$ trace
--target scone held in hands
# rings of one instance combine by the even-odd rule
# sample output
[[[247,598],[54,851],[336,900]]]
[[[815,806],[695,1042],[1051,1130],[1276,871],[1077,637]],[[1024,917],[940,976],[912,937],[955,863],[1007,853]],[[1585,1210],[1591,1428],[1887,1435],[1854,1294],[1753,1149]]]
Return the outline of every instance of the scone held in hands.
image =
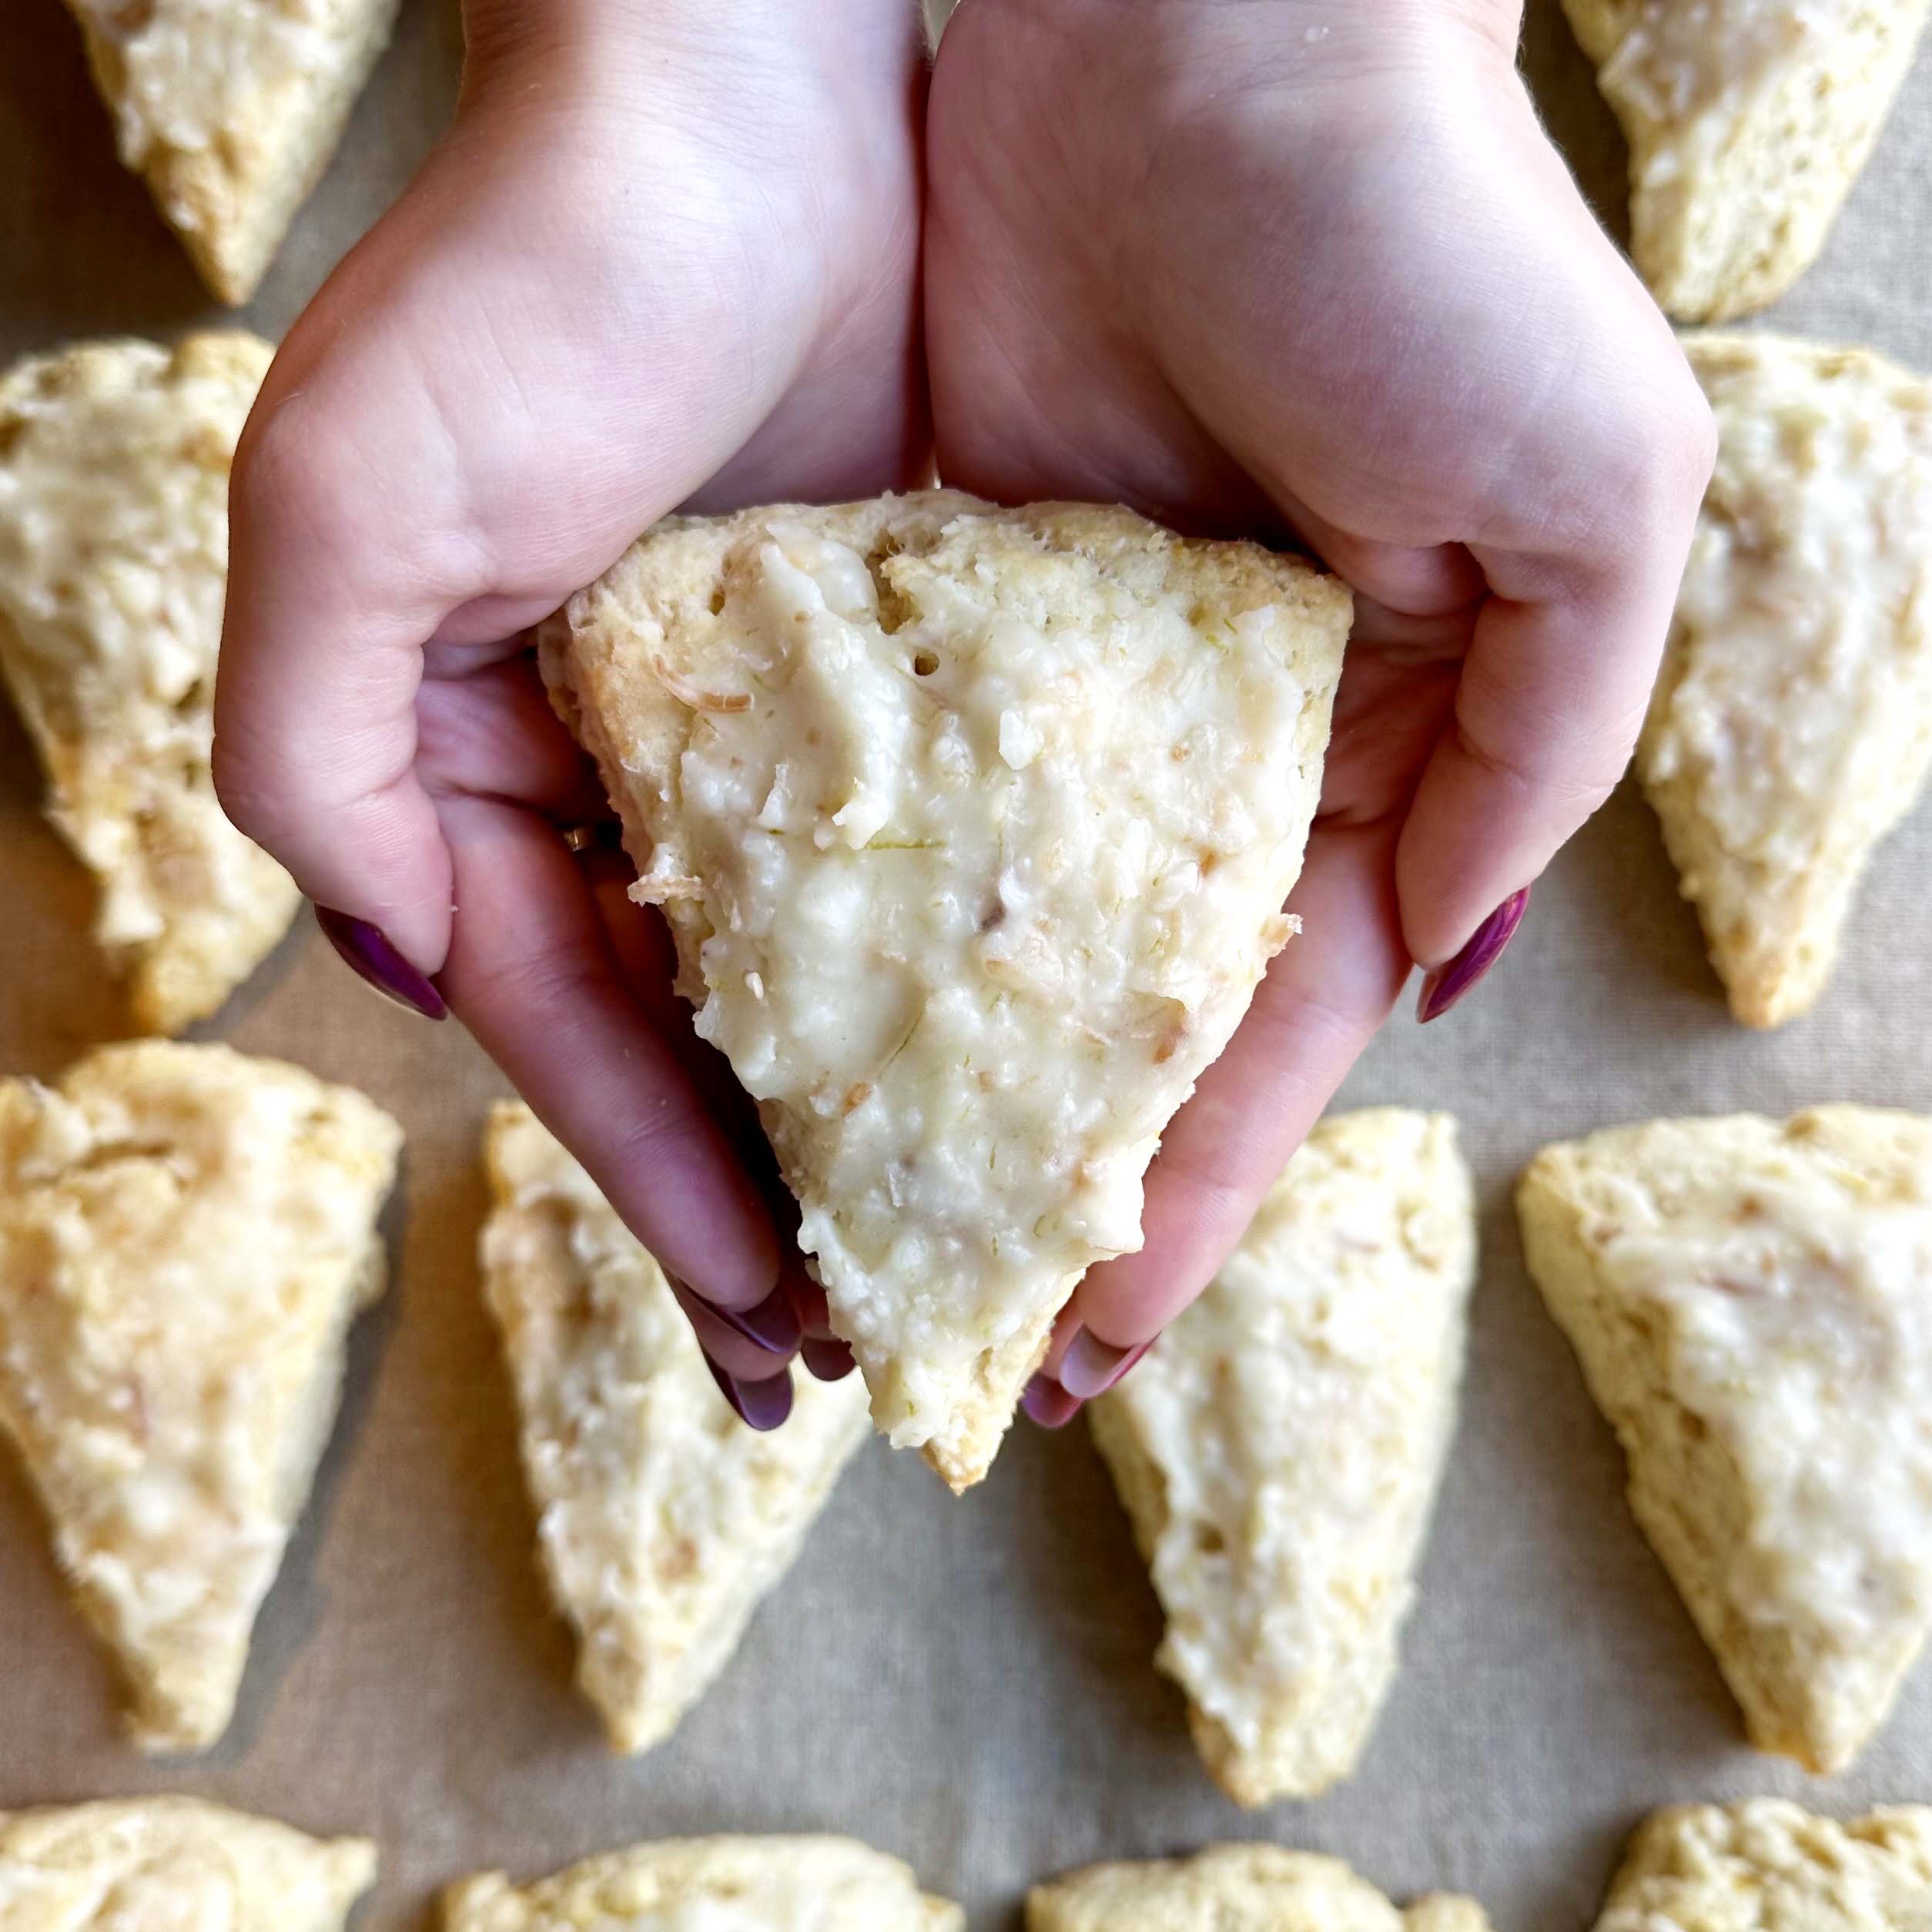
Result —
[[[1060,504],[1010,511],[943,492],[823,509],[780,507],[660,525],[544,630],[541,653],[558,705],[599,762],[641,875],[637,896],[665,909],[698,1025],[755,1097],[802,1214],[800,1235],[871,1390],[874,1419],[899,1446],[918,1446],[956,1488],[983,1475],[1058,1311],[1090,1264],[1139,1246],[1142,1177],[1168,1119],[1230,1037],[1291,924],[1283,916],[1315,806],[1351,600],[1332,579],[1252,545],[1183,541],[1124,510]]]

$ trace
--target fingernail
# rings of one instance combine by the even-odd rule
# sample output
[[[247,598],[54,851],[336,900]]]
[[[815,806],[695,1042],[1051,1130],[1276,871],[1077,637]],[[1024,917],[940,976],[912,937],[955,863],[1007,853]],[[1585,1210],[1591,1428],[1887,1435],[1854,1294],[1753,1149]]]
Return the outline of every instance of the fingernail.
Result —
[[[1151,1341],[1126,1349],[1102,1342],[1083,1327],[1076,1329],[1060,1364],[1057,1379],[1065,1391],[1080,1402],[1093,1398],[1113,1386],[1136,1364],[1153,1344]]]
[[[397,1004],[431,1020],[441,1021],[448,1016],[447,1005],[433,982],[403,956],[378,926],[330,908],[317,906],[314,910],[317,923],[343,960],[370,986]]]
[[[788,1357],[799,1348],[802,1331],[796,1308],[782,1287],[774,1290],[764,1301],[748,1310],[733,1311],[721,1307],[677,1277],[668,1277],[675,1290],[733,1334],[770,1354]]]
[[[1529,900],[1530,889],[1527,887],[1514,894],[1485,920],[1462,950],[1446,964],[1429,973],[1423,981],[1418,1001],[1417,1019],[1425,1024],[1444,1015],[1472,990],[1496,963],[1522,922]]]
[[[837,1338],[806,1338],[800,1345],[799,1355],[808,1371],[821,1382],[832,1383],[841,1380],[852,1371],[856,1364],[849,1345]]]
[[[1042,1373],[1033,1375],[1022,1397],[1022,1409],[1036,1425],[1050,1431],[1066,1426],[1078,1413],[1083,1404],[1051,1377]]]
[[[728,1374],[706,1355],[703,1358],[719,1391],[740,1420],[755,1431],[768,1432],[778,1429],[787,1419],[792,1408],[793,1391],[789,1373],[782,1371],[776,1376],[759,1381],[742,1381]]]

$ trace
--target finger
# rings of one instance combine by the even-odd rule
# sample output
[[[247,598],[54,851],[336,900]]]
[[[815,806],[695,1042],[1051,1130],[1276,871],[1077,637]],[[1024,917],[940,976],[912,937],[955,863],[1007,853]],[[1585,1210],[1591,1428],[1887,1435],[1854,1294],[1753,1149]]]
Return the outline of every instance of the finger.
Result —
[[[1197,1297],[1240,1239],[1258,1204],[1395,1002],[1410,969],[1391,880],[1398,821],[1392,816],[1359,825],[1318,824],[1310,840],[1304,873],[1288,904],[1304,920],[1304,932],[1277,956],[1237,1034],[1170,1123],[1147,1180],[1143,1247],[1090,1270],[1062,1317],[1045,1368],[1077,1400],[1118,1378],[1128,1360]]]
[[[731,1334],[715,1337],[719,1364],[735,1376],[768,1378],[795,1344],[797,1322],[788,1310],[768,1308],[779,1277],[778,1244],[757,1192],[677,1060],[624,984],[591,891],[555,830],[534,814],[501,802],[466,798],[445,808],[459,907],[448,963],[439,981],[452,1006],[558,1137],[574,1151],[622,1219],[677,1281],[711,1304]]]

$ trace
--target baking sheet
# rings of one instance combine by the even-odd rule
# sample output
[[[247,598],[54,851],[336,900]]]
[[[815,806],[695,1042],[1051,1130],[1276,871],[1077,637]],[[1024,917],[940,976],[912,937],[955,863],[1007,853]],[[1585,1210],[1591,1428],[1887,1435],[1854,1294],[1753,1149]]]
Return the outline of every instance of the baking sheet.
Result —
[[[1820,1012],[1770,1038],[1731,1026],[1649,815],[1626,788],[1555,866],[1495,983],[1440,1026],[1393,1026],[1355,1073],[1344,1099],[1452,1108],[1481,1180],[1485,1251],[1462,1421],[1393,1697],[1358,1777],[1323,1801],[1247,1816],[1223,1800],[1196,1766],[1178,1695],[1151,1670],[1160,1618],[1086,1435],[1017,1430],[986,1485],[955,1502],[917,1461],[869,1448],[718,1685],[668,1745],[635,1763],[611,1760],[570,1683],[571,1644],[543,1600],[502,1376],[479,1296],[473,1243],[484,1203],[474,1148],[497,1076],[462,1035],[397,1014],[360,990],[306,922],[209,1032],[366,1087],[407,1126],[407,1177],[390,1220],[395,1285],[356,1336],[347,1401],[315,1499],[261,1620],[234,1729],[206,1759],[146,1764],[120,1741],[110,1672],[62,1595],[25,1483],[0,1456],[0,1806],[176,1789],[382,1841],[383,1877],[361,1924],[384,1932],[427,1924],[434,1887],[482,1865],[533,1873],[632,1839],[672,1833],[835,1828],[902,1855],[969,1908],[975,1932],[1012,1926],[1027,1881],[1094,1857],[1162,1854],[1220,1838],[1260,1835],[1344,1855],[1397,1894],[1453,1887],[1481,1897],[1504,1932],[1582,1932],[1629,1827],[1660,1802],[1777,1791],[1844,1810],[1877,1799],[1932,1799],[1932,1665],[1919,1673],[1854,1774],[1827,1783],[1748,1751],[1715,1668],[1622,1503],[1619,1459],[1523,1273],[1507,1197],[1514,1171],[1543,1140],[1628,1117],[1841,1099],[1932,1109],[1932,807],[1880,853],[1841,968]],[[119,169],[69,23],[54,0],[0,0],[0,356],[106,330],[169,335],[217,318],[136,182]],[[46,1074],[123,1027],[123,1009],[86,938],[90,889],[41,819],[26,742],[0,714],[0,1069]],[[1932,48],[1928,49],[1823,263],[1769,320],[1781,328],[1863,341],[1932,368]],[[453,103],[460,42],[453,0],[414,0],[332,171],[246,319],[273,336],[407,177]],[[1532,0],[1525,57],[1545,113],[1606,217],[1620,224],[1622,149],[1552,1]]]

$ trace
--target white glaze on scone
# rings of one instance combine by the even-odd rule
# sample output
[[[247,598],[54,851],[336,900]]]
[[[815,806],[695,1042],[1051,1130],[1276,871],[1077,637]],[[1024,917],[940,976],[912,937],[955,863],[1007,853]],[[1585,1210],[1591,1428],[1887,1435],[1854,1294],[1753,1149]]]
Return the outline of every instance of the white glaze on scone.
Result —
[[[1119,1388],[1089,1406],[1092,1425],[1133,1520],[1168,1620],[1158,1662],[1187,1692],[1196,1739],[1210,1769],[1232,1796],[1248,1805],[1320,1792],[1352,1770],[1394,1678],[1399,1629],[1413,1596],[1412,1575],[1452,1429],[1476,1252],[1473,1187],[1448,1117],[1383,1108],[1326,1119],[1290,1163],[1216,1279]]]
[[[248,1059],[224,1046],[150,1043],[97,1050],[50,1087],[26,1080],[0,1083],[0,1425],[15,1438],[45,1505],[61,1568],[131,1681],[136,1740],[149,1750],[202,1749],[219,1738],[231,1715],[252,1630],[334,1421],[349,1324],[381,1287],[384,1262],[375,1220],[393,1181],[401,1138],[395,1122],[361,1095],[277,1062]]]
[[[956,1486],[983,1475],[1056,1313],[1090,1263],[1139,1246],[1142,1175],[1167,1119],[1231,1033],[1289,923],[1281,916],[1313,812],[1350,600],[1303,564],[1246,545],[1186,544],[1125,511],[1063,505],[1011,511],[941,494],[821,510],[782,508],[660,526],[544,633],[544,668],[561,708],[598,758],[643,873],[638,896],[665,908],[701,1035],[722,1049],[761,1109],[802,1212],[801,1236],[872,1391],[874,1418],[898,1445],[919,1445]]]
[[[782,1429],[762,1435],[742,1425],[722,1398],[661,1272],[577,1164],[525,1107],[504,1103],[492,1115],[487,1150],[494,1206],[481,1238],[486,1298],[501,1332],[520,1414],[524,1463],[538,1515],[539,1547],[554,1596],[579,1634],[578,1683],[603,1715],[614,1749],[640,1752],[666,1737],[728,1662],[757,1605],[789,1567],[839,1474],[866,1435],[867,1400],[856,1375],[828,1385],[799,1371],[793,1412]]]
[[[1829,1106],[1777,1123],[1751,1116],[1652,1123],[1545,1150],[1525,1171],[1518,1198],[1528,1264],[1629,1454],[1633,1509],[1686,1599],[1743,1708],[1753,1742],[1825,1772],[1843,1768],[1881,1723],[1932,1619],[1932,1120],[1902,1113]]]

